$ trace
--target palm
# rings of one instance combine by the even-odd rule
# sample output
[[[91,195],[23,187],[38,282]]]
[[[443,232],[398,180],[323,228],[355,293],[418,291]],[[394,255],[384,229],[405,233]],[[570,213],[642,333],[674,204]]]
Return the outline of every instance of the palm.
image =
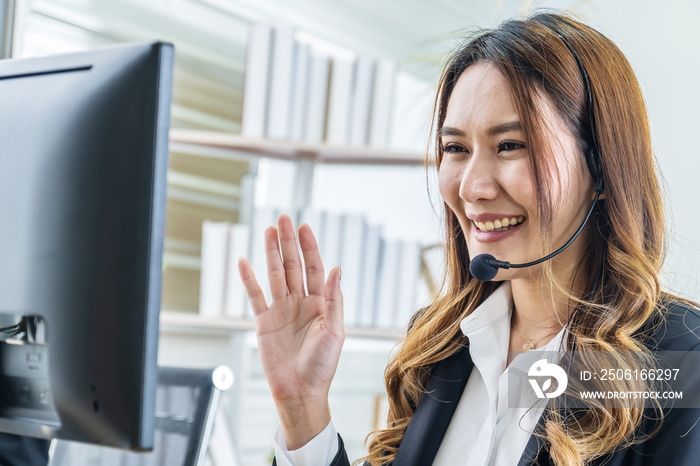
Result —
[[[344,336],[342,321],[342,296],[336,282],[338,271],[330,274],[328,282],[324,284],[324,273],[317,246],[310,229],[305,227],[300,228],[299,237],[306,265],[308,295],[304,290],[302,269],[291,220],[285,214],[279,218],[279,230],[283,261],[278,246],[277,232],[273,227],[265,231],[268,272],[273,303],[268,307],[248,263],[242,260],[239,267],[255,315],[258,345],[264,370],[274,398],[279,401],[308,398],[322,398],[326,396],[336,369]]]

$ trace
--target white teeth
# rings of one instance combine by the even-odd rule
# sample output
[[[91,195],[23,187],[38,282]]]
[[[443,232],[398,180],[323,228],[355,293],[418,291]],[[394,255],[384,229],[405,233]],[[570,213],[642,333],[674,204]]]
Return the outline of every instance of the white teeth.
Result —
[[[482,222],[474,222],[479,230],[488,232],[493,231],[505,231],[510,229],[514,227],[523,222],[524,222],[525,218],[524,216],[518,216],[520,217],[505,218],[498,220]]]

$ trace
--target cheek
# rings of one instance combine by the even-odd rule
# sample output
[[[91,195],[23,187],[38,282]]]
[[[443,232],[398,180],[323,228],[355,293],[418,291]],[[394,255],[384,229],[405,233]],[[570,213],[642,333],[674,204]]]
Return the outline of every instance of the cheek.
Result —
[[[465,222],[469,222],[464,215],[463,206],[460,196],[460,190],[462,178],[460,168],[448,163],[443,163],[440,168],[438,179],[439,188],[442,198],[449,208],[455,215],[462,229],[465,230]]]
[[[572,221],[581,215],[583,215],[582,211],[590,206],[591,194],[595,188],[593,181],[589,174],[582,171],[582,167],[574,167],[574,169],[564,173],[559,179],[555,181],[551,191],[554,200],[553,205],[553,215],[555,220],[567,223]]]
[[[500,181],[502,188],[507,195],[515,203],[526,209],[531,217],[537,210],[537,197],[535,185],[534,174],[529,161],[524,161],[521,163],[515,163],[503,172]]]
[[[515,194],[526,209],[531,211],[530,214],[536,213],[538,204],[537,195],[534,179],[528,176],[529,177],[523,177],[517,186],[516,184],[517,194]]]
[[[459,172],[452,166],[445,162],[443,162],[438,173],[438,182],[441,195],[445,202],[452,207],[458,203],[459,196],[460,182]]]

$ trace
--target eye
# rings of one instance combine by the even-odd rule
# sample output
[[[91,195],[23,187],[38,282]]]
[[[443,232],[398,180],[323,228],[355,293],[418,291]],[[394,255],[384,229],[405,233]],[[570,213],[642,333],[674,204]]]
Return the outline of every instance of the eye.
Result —
[[[504,141],[499,144],[498,149],[499,152],[509,152],[524,148],[524,144],[516,142],[510,141]]]
[[[448,153],[453,153],[468,152],[466,148],[457,144],[453,143],[448,143],[447,145],[442,147],[443,152]]]

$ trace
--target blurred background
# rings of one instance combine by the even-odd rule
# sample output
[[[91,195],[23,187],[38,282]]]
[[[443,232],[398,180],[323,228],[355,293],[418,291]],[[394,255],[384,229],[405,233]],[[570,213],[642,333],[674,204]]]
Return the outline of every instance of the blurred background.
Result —
[[[375,295],[357,296],[348,322],[348,337],[330,398],[335,422],[346,442],[352,460],[363,455],[365,435],[382,424],[385,408],[383,370],[411,313],[428,301],[441,270],[442,207],[433,172],[423,167],[434,90],[445,55],[468,33],[541,8],[555,8],[573,14],[611,38],[628,57],[640,81],[648,109],[656,158],[663,178],[671,236],[663,279],[666,287],[681,295],[700,300],[700,195],[697,191],[700,151],[693,137],[700,130],[700,91],[696,83],[700,70],[700,4],[691,0],[644,1],[412,0],[17,0],[0,0],[0,10],[14,2],[14,27],[8,51],[14,57],[28,57],[84,50],[118,43],[158,40],[174,43],[176,53],[164,280],[159,363],[203,368],[223,363],[233,368],[236,378],[234,389],[224,395],[208,462],[217,464],[265,465],[271,460],[273,432],[278,421],[257,357],[252,320],[231,282],[237,274],[225,255],[254,249],[260,231],[282,212],[309,223],[325,242],[326,270],[342,262],[344,282],[352,254],[363,256],[355,276],[358,291],[376,281]],[[280,110],[268,102],[262,115],[254,115],[254,96],[244,97],[258,79],[267,80],[267,97],[285,83],[289,106]],[[311,102],[317,71],[325,87],[320,97],[321,136],[311,134],[312,106],[297,99],[300,88]],[[391,303],[377,298],[376,288],[387,289],[401,280],[401,273],[414,273],[415,288],[397,291]],[[270,123],[282,111],[290,113],[281,134]],[[250,60],[264,48],[270,70]],[[347,127],[334,128],[333,112],[344,112]],[[344,101],[332,92],[345,86],[350,98]],[[246,114],[263,122],[262,129],[244,121]],[[350,224],[359,225],[357,242],[347,232]],[[303,116],[304,126],[295,128],[296,111]],[[278,51],[285,47],[289,50],[286,63]]]

